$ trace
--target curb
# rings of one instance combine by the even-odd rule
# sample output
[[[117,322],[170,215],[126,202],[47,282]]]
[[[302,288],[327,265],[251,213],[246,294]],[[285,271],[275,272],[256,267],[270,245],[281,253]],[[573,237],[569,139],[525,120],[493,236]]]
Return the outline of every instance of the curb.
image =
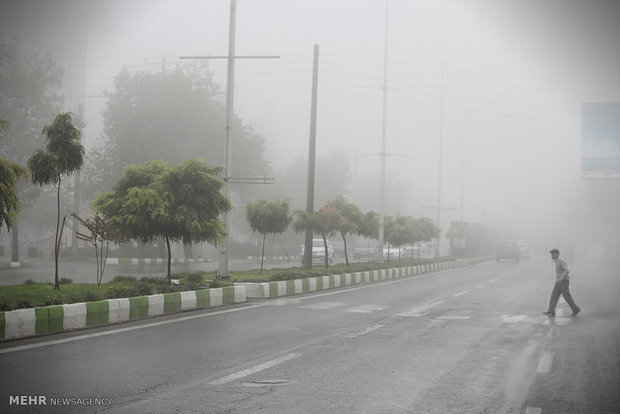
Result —
[[[112,324],[183,311],[213,307],[246,301],[246,289],[241,286],[227,287],[126,298],[114,299],[92,302],[57,305],[43,307],[0,312],[0,340],[16,339],[39,335]]]
[[[373,282],[382,280],[433,272],[465,266],[473,263],[469,260],[465,259],[460,259],[434,263],[424,264],[412,266],[379,270],[349,273],[338,275],[321,276],[310,278],[258,283],[236,283],[235,286],[243,286],[246,290],[246,294],[248,298],[271,298],[298,294],[329,289],[357,284]]]
[[[106,259],[106,264],[130,264],[134,265],[143,264],[166,264],[168,259],[160,258],[124,258],[112,257]],[[170,263],[206,263],[211,262],[210,258],[172,258]]]

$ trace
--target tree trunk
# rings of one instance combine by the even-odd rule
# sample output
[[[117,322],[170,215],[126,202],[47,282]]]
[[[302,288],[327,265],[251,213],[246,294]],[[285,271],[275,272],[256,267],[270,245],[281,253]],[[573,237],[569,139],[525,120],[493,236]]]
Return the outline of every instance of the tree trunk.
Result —
[[[344,245],[344,250],[346,266],[349,267],[348,255],[347,251],[347,247],[346,238],[344,234],[342,234],[343,241]]]
[[[171,286],[171,248],[170,243],[168,237],[165,238],[165,239],[167,250],[168,257],[167,266],[167,276],[168,282]]]
[[[266,233],[264,234],[263,235],[262,250],[261,261],[261,265],[259,274],[262,274],[263,267],[264,253],[265,247],[265,243]]]
[[[19,232],[17,220],[15,220],[15,222],[12,228],[11,233],[11,262],[18,262],[20,261],[19,256]]]
[[[329,253],[328,251],[326,238],[325,234],[322,234],[322,236],[324,243],[324,251],[325,265],[325,269],[328,269],[329,267],[329,262],[328,264],[329,259],[328,257]]]
[[[60,243],[59,239],[60,217],[60,191],[61,181],[59,178],[57,186],[57,222],[55,238],[55,276],[54,289],[57,290],[60,288],[59,283],[58,270],[59,248],[59,243]]]

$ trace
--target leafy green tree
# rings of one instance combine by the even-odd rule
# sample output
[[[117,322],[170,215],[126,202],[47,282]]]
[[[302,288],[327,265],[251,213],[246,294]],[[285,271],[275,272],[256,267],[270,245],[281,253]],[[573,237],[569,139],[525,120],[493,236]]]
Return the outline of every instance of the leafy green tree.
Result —
[[[126,67],[116,76],[113,89],[106,94],[107,99],[103,113],[103,133],[97,141],[83,177],[90,186],[93,194],[111,189],[124,167],[131,164],[141,165],[152,160],[161,160],[172,163],[178,163],[191,158],[201,158],[209,165],[225,165],[225,108],[220,89],[214,82],[207,66],[197,64],[165,69],[158,72],[142,71],[132,73]],[[266,176],[270,167],[264,159],[265,144],[263,138],[236,117],[233,121],[231,135],[233,172],[235,176]],[[253,186],[245,186],[244,191]]]
[[[347,235],[352,234],[360,235],[364,228],[364,216],[357,205],[348,202],[341,196],[337,196],[336,198],[327,202],[327,205],[336,209],[342,218],[337,229],[343,239],[346,265],[348,268],[349,264],[347,246]]]
[[[304,232],[309,229],[314,233],[319,233],[322,237],[324,243],[325,259],[325,268],[329,269],[329,258],[327,240],[328,237],[336,233],[342,221],[342,217],[336,208],[325,205],[320,210],[312,213],[308,213],[304,211],[299,210],[295,212],[296,218],[293,224],[296,232]],[[311,254],[311,248],[305,250],[305,254]],[[304,259],[304,264],[307,262]]]
[[[61,176],[71,174],[80,169],[84,161],[84,148],[81,142],[81,132],[72,124],[71,113],[58,114],[52,124],[43,127],[43,133],[46,137],[46,150],[37,149],[28,160],[28,167],[31,173],[33,182],[42,186],[51,184],[57,187],[57,212],[55,246],[55,290],[60,288],[58,276],[58,261],[66,214],[63,216],[62,227],[60,223],[61,210],[60,205]]]
[[[263,236],[262,244],[261,265],[260,272],[262,275],[263,266],[265,243],[267,233],[274,234],[279,234],[285,231],[290,224],[292,219],[288,200],[271,202],[260,200],[255,203],[248,204],[246,207],[246,218],[253,231],[257,232]]]
[[[0,139],[0,154],[9,161],[25,166],[28,158],[40,144],[41,127],[61,111],[62,97],[56,92],[61,84],[63,72],[56,64],[49,54],[41,56],[35,54],[26,56],[21,54],[18,40],[7,40],[0,34],[0,109],[2,118],[9,122],[11,127]],[[22,207],[27,208],[37,192],[32,186],[25,186],[23,180],[17,184],[17,197],[21,200]],[[19,229],[18,222],[14,220],[11,232],[12,237],[11,248],[11,261],[19,262]]]
[[[223,169],[209,167],[204,161],[191,159],[177,165],[161,161],[151,161],[142,166],[132,165],[125,168],[122,175],[112,190],[98,195],[93,202],[95,211],[101,214],[122,231],[123,236],[146,243],[160,237],[165,240],[168,254],[167,278],[170,283],[171,275],[171,242],[180,241],[187,245],[200,242],[219,243],[225,236],[225,228],[218,216],[232,209],[231,201],[221,193],[225,184],[222,178]]]
[[[388,243],[388,253],[390,245],[399,248],[399,262],[400,260],[400,247],[410,242],[413,237],[413,217],[399,215],[395,218],[387,217],[385,223],[385,239]],[[389,261],[390,255],[388,254],[388,263]]]
[[[4,224],[10,232],[14,221],[21,208],[21,204],[17,194],[17,182],[22,177],[29,177],[28,170],[16,163],[0,158],[0,230]],[[0,119],[0,137],[8,128],[8,121]]]
[[[419,241],[429,242],[439,237],[441,232],[441,231],[435,224],[433,220],[427,217],[423,217],[418,220],[418,225],[423,236],[423,238]]]

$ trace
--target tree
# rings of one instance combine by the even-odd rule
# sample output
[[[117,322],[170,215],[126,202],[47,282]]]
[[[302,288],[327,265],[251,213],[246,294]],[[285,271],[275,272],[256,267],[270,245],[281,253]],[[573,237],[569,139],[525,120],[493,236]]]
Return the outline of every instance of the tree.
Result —
[[[62,227],[60,223],[60,191],[62,175],[72,174],[80,169],[84,161],[84,148],[81,142],[81,132],[72,124],[71,113],[64,113],[58,115],[51,125],[43,127],[43,133],[46,137],[46,151],[39,149],[28,159],[28,167],[31,173],[33,182],[42,186],[52,184],[57,187],[57,214],[55,244],[55,290],[60,288],[58,277],[58,261],[62,236],[66,215],[63,216]]]
[[[21,208],[21,204],[17,194],[17,182],[22,177],[29,177],[28,170],[16,163],[0,158],[0,230],[4,224],[10,232],[14,221]],[[0,137],[8,128],[8,121],[0,119]]]
[[[158,72],[142,71],[132,73],[126,67],[116,76],[113,89],[105,95],[107,99],[103,113],[103,133],[97,141],[83,178],[92,187],[90,192],[109,191],[119,177],[124,167],[133,164],[141,165],[152,160],[161,160],[172,163],[179,163],[191,158],[200,158],[210,165],[224,165],[226,148],[224,139],[225,123],[225,106],[218,85],[212,80],[213,76],[204,63],[188,66],[164,69]],[[235,176],[266,176],[270,168],[264,158],[265,146],[263,138],[236,117],[233,121],[231,136],[232,148],[232,162]]]
[[[289,226],[291,221],[290,208],[287,200],[282,201],[278,200],[270,203],[264,200],[260,200],[257,202],[246,205],[246,218],[253,231],[257,232],[263,236],[262,244],[261,265],[260,272],[262,275],[263,266],[265,243],[265,238],[268,233],[275,234],[279,234],[285,231]]]
[[[108,255],[109,245],[110,242],[117,242],[121,240],[120,232],[111,222],[98,215],[91,218],[85,219],[80,218],[76,213],[70,214],[75,218],[85,227],[90,231],[89,235],[76,231],[75,232],[78,239],[88,242],[94,246],[96,255],[96,267],[97,273],[96,282],[99,287],[101,283]]]
[[[418,220],[418,225],[423,235],[421,241],[428,242],[439,237],[441,232],[439,228],[435,224],[433,220],[427,217],[423,217]]]
[[[308,230],[321,234],[324,244],[325,268],[329,269],[329,258],[327,240],[327,236],[335,234],[342,220],[342,218],[336,209],[325,204],[320,210],[310,213],[300,210],[295,211],[296,219],[294,223],[294,228],[296,232],[304,232]]]
[[[349,265],[347,247],[347,241],[346,236],[349,234],[360,234],[364,225],[364,216],[357,205],[348,202],[341,196],[337,196],[336,198],[327,202],[327,205],[336,209],[342,218],[337,229],[343,239],[346,265],[348,267]]]
[[[14,40],[7,41],[0,34],[0,106],[3,118],[10,123],[10,130],[6,130],[0,141],[0,152],[7,160],[22,165],[26,165],[27,159],[40,144],[41,126],[47,122],[60,112],[62,97],[56,92],[62,81],[62,70],[56,64],[49,54],[43,56],[33,55],[24,56],[20,54],[18,41]],[[27,208],[37,192],[32,186],[25,187],[22,180],[17,186],[17,195],[23,207]],[[12,237],[11,248],[11,261],[19,262],[19,229],[18,222],[14,220],[11,232]],[[35,190],[29,192],[25,188]]]
[[[170,284],[171,278],[171,242],[180,241],[187,245],[193,243],[202,242],[219,243],[225,236],[225,228],[218,216],[232,209],[231,201],[221,193],[225,184],[222,178],[223,168],[211,168],[202,160],[191,159],[177,165],[171,164],[164,161],[151,161],[142,166],[132,165],[125,168],[122,175],[111,191],[99,194],[93,201],[94,209],[119,228],[125,237],[139,240],[144,243],[162,237],[166,243],[168,258],[167,278]]]

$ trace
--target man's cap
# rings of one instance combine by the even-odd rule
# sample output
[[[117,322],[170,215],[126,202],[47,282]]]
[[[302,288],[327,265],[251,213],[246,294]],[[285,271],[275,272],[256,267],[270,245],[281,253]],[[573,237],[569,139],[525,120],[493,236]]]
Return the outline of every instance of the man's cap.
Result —
[[[550,250],[549,253],[554,254],[559,254],[559,250],[554,248],[555,249]]]

